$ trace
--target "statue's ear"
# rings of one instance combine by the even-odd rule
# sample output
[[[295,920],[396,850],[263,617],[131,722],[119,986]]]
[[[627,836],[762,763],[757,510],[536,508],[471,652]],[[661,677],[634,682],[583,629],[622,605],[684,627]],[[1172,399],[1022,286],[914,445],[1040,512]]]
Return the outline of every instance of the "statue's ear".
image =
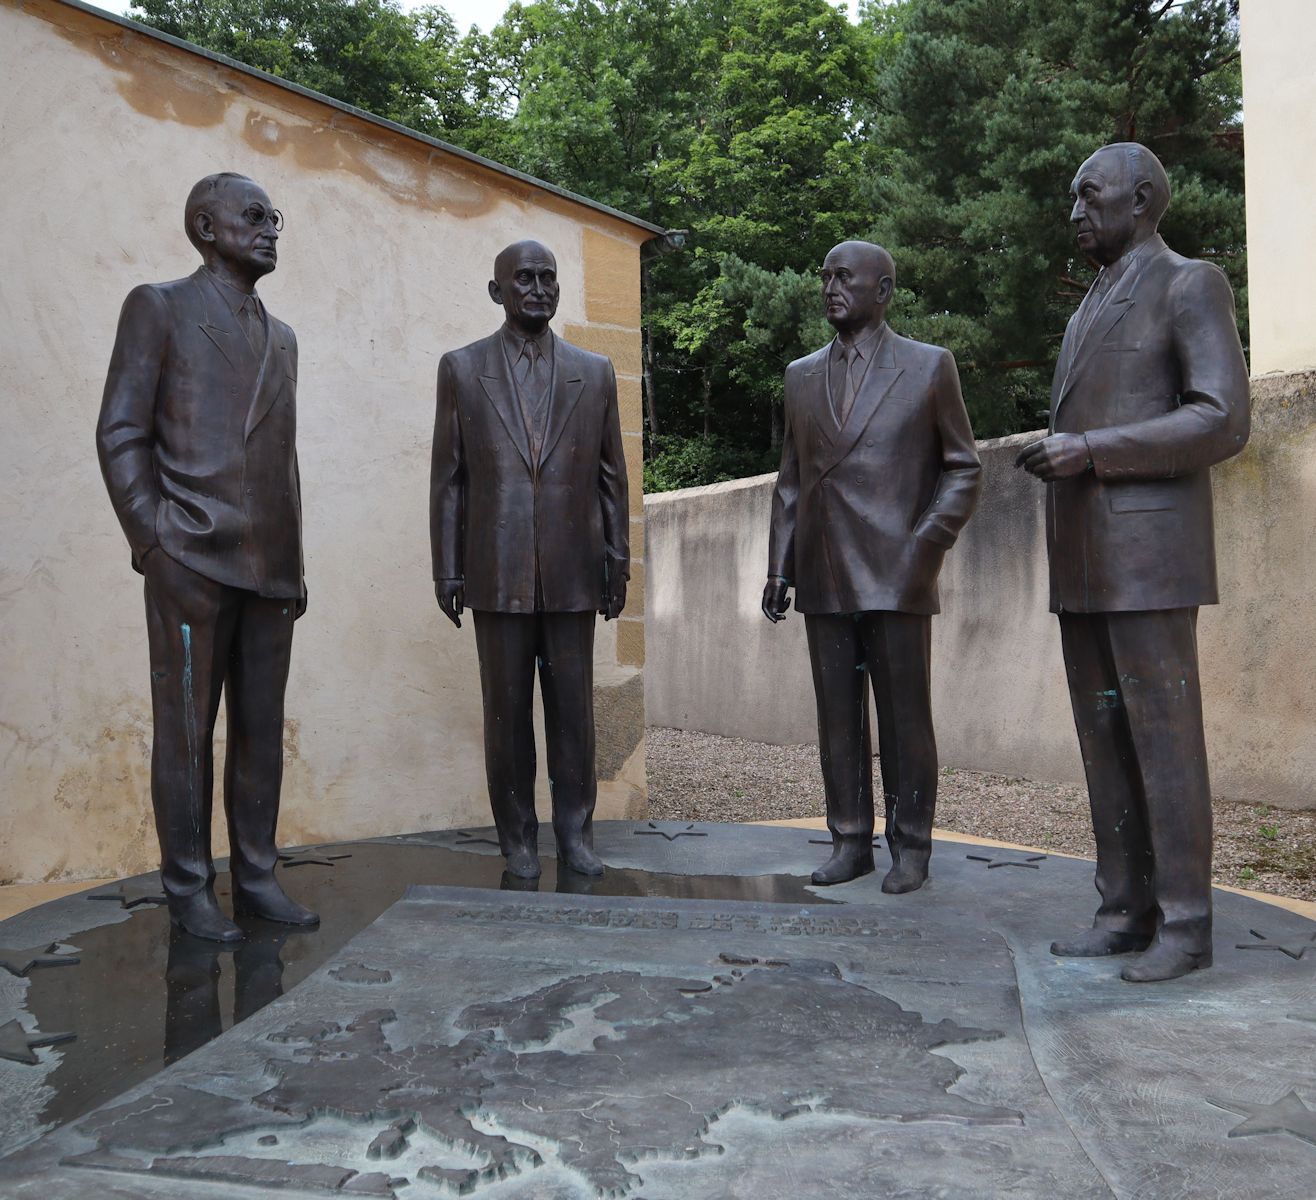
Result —
[[[490,280],[488,284],[488,289],[491,300],[497,305],[503,306],[504,302],[501,294],[501,290],[496,280]]]
[[[884,275],[879,281],[877,292],[877,300],[880,305],[885,306],[889,303],[894,291],[894,280],[892,276],[888,275]]]
[[[1140,217],[1147,212],[1152,196],[1153,186],[1150,180],[1143,180],[1135,184],[1133,196],[1133,215]]]
[[[213,218],[210,213],[203,210],[196,213],[193,218],[193,230],[197,239],[202,242],[213,242],[215,238]]]

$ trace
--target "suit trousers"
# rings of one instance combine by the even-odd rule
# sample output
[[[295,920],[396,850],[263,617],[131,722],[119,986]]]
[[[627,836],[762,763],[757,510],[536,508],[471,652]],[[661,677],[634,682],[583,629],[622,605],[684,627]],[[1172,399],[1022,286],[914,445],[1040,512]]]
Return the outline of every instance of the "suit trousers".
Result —
[[[804,615],[816,696],[821,764],[825,788],[828,826],[836,845],[849,840],[871,841],[874,828],[872,750],[867,698],[870,680],[876,704],[880,761],[886,813],[885,833],[894,864],[906,860],[925,869],[930,856],[937,783],[937,755],[930,700],[931,616],[888,611],[874,611],[851,614]]]
[[[1061,638],[1075,723],[1085,766],[1097,851],[1096,886],[1102,900],[1094,923],[1098,929],[1149,934],[1193,954],[1210,948],[1212,811],[1201,702],[1196,639],[1196,607],[1153,611],[1060,615]]]
[[[163,885],[168,896],[184,897],[211,885],[215,874],[210,848],[213,781],[212,739],[222,690],[226,705],[228,731],[223,790],[234,884],[251,885],[271,875],[277,863],[276,832],[281,785],[285,690],[290,663],[295,601],[264,598],[253,592],[219,584],[179,564],[157,549],[145,590],[153,706],[152,797],[161,852]]]
[[[534,792],[537,761],[532,716],[534,678],[537,666],[545,715],[546,748],[555,837],[559,846],[578,843],[592,847],[592,821],[597,792],[593,695],[593,648],[596,612],[507,613],[473,610],[483,698],[486,769],[491,806],[503,855],[524,848],[536,850],[538,828]]]

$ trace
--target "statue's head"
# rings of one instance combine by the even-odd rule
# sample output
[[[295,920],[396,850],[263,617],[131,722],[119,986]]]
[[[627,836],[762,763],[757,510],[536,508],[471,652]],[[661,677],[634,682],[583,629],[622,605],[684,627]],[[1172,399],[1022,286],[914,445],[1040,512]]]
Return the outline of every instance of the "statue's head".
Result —
[[[224,172],[204,177],[190,190],[185,209],[185,226],[188,237],[209,266],[225,265],[233,274],[253,282],[276,269],[277,261],[277,242],[284,220],[264,190],[251,179],[236,173]]]
[[[894,291],[895,267],[891,255],[882,247],[869,242],[851,240],[841,243],[826,254],[820,274],[826,319],[840,333],[855,333],[881,323]]]
[[[1104,266],[1115,262],[1131,249],[1154,234],[1170,203],[1171,191],[1167,173],[1156,155],[1140,143],[1125,142],[1105,145],[1086,160],[1074,178],[1069,191],[1074,202],[1070,216],[1080,250],[1093,261]]]
[[[509,324],[522,334],[535,335],[543,331],[556,313],[560,292],[554,254],[539,242],[527,240],[512,244],[499,253],[494,264],[494,278],[487,284],[492,300],[503,307]]]

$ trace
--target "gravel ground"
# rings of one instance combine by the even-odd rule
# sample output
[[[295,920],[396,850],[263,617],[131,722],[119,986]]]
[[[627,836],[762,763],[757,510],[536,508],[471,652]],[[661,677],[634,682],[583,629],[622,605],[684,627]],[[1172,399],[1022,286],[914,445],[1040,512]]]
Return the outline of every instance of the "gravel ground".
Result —
[[[649,728],[647,745],[650,815],[656,819],[740,822],[825,816],[817,750],[814,745],[780,746],[663,728]],[[1089,857],[1095,853],[1085,790],[1077,785],[942,768],[936,818],[937,828]],[[1297,812],[1217,799],[1215,806],[1214,879],[1218,882],[1316,902],[1316,812]]]

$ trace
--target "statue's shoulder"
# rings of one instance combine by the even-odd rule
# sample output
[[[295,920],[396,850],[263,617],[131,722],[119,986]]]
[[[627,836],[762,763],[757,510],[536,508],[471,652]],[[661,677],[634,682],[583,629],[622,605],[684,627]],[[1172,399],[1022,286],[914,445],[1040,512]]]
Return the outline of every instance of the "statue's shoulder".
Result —
[[[796,359],[789,363],[786,369],[786,376],[790,377],[815,371],[825,366],[827,354],[831,346],[831,341],[814,352]]]
[[[440,359],[440,365],[446,364],[450,369],[457,370],[473,365],[478,366],[482,364],[491,349],[494,349],[498,334],[496,332],[465,345],[444,352]]]
[[[950,351],[944,347],[929,343],[924,343],[891,330],[891,353],[898,364],[919,367],[923,366],[934,367],[947,357],[954,358]]]
[[[1165,273],[1169,301],[1177,305],[1183,303],[1213,305],[1233,304],[1233,291],[1227,275],[1217,264],[1205,260],[1189,258],[1168,249],[1158,258],[1158,264]]]

